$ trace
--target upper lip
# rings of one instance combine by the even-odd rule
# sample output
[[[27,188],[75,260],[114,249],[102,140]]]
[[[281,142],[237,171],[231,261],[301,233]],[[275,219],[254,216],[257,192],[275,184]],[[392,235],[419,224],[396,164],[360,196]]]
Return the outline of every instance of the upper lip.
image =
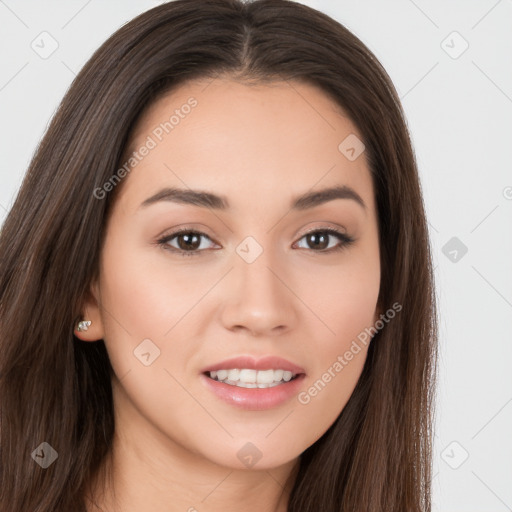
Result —
[[[203,369],[202,372],[203,373],[225,369],[244,369],[265,370],[272,369],[276,370],[281,369],[286,371],[290,371],[294,374],[301,374],[305,373],[305,370],[299,366],[283,358],[275,356],[267,356],[257,359],[251,356],[238,356],[211,365]]]

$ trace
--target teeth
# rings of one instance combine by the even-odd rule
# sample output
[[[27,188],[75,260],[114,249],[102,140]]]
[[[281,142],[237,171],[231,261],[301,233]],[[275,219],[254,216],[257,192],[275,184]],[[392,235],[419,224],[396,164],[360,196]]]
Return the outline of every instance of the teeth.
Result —
[[[259,373],[255,370],[247,369],[241,369],[240,372],[239,380],[242,382],[249,383],[256,383],[257,377],[257,373]]]
[[[271,384],[274,380],[274,370],[267,370],[263,371],[258,371],[257,373],[256,382],[259,384]]]
[[[222,370],[208,372],[211,378],[224,383],[246,388],[263,388],[272,387],[290,381],[295,375],[290,371],[286,371],[281,369],[275,370],[270,369],[266,370],[240,369],[231,369],[227,370]]]
[[[220,382],[221,381],[226,379],[228,375],[228,371],[226,370],[219,370],[217,373],[217,378]]]
[[[240,380],[240,370],[238,369],[233,369],[228,371],[228,379],[235,382],[239,380]]]

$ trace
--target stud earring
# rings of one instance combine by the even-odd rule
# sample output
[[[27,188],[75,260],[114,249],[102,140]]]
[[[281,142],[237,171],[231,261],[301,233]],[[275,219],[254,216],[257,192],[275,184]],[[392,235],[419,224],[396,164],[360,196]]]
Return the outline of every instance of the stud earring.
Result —
[[[78,323],[77,330],[78,332],[87,331],[92,322],[90,321],[83,320]]]

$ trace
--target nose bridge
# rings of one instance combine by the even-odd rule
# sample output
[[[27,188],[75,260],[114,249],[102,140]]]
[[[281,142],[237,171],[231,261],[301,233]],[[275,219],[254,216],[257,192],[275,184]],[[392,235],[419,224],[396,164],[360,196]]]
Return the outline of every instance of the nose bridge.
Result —
[[[222,319],[226,328],[246,328],[253,333],[268,333],[277,329],[282,330],[291,327],[297,319],[295,299],[294,294],[282,283],[287,281],[286,273],[281,270],[284,266],[279,263],[279,256],[274,248],[269,247],[269,236],[261,243],[254,237],[248,236],[237,246],[233,261],[234,269],[231,273],[229,291],[223,303]]]
[[[272,302],[277,301],[278,295],[282,295],[282,290],[278,290],[279,286],[283,287],[275,275],[277,269],[275,254],[272,254],[272,249],[266,249],[256,256],[254,247],[251,247],[244,256],[239,256],[235,261],[235,270],[237,277],[243,285],[241,287],[246,298],[255,300],[264,299],[269,306]],[[251,259],[245,259],[246,256]]]

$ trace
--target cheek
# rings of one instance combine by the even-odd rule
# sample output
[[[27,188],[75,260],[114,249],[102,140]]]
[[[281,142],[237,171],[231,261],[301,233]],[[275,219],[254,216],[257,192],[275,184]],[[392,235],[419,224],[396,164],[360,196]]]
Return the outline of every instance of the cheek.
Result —
[[[163,377],[162,386],[169,386],[169,375],[162,369],[167,368],[173,371],[171,361],[188,361],[193,347],[188,343],[172,343],[177,337],[181,339],[188,337],[183,328],[189,324],[181,321],[200,299],[199,287],[190,282],[190,277],[181,272],[179,266],[172,267],[165,258],[151,258],[152,250],[141,251],[139,247],[131,246],[128,242],[122,243],[123,236],[111,236],[105,246],[102,259],[101,282],[102,317],[104,329],[104,338],[112,365],[119,379],[130,372],[130,381],[139,381],[143,386],[148,382],[152,382],[152,387],[157,386],[157,380]],[[153,376],[150,380],[146,379],[149,373]],[[154,252],[161,250],[155,246]],[[155,373],[159,376],[156,380]]]
[[[379,282],[377,276],[368,271],[367,273],[353,274],[344,279],[340,279],[338,283],[332,285],[334,289],[330,295],[330,300],[324,304],[326,317],[334,334],[325,337],[326,347],[332,347],[332,351],[327,348],[326,352],[346,350],[351,341],[367,328],[374,324],[375,318],[379,288]]]
[[[323,366],[321,370],[312,374],[297,397],[297,406],[298,412],[297,417],[302,417],[309,428],[303,430],[303,444],[309,446],[322,436],[340,415],[350,398],[357,384],[363,368],[367,353],[367,346],[359,343],[359,347],[353,347],[350,351],[352,355],[349,361],[345,356],[345,351],[337,351],[332,354],[329,364]]]
[[[321,350],[317,355],[326,363],[326,357],[332,359],[333,354],[346,350],[352,339],[374,323],[378,297],[380,289],[380,268],[378,251],[370,252],[365,249],[342,256],[341,263],[335,267],[329,266],[316,266],[301,272],[300,287],[296,288],[313,314],[317,317],[316,321],[318,334],[315,338],[321,342]],[[310,325],[315,320],[311,317]]]
[[[190,324],[186,322],[187,314],[205,291],[191,283],[189,275],[167,263],[165,258],[151,258],[150,251],[141,251],[135,247],[122,246],[118,239],[111,237],[104,251],[101,282],[102,316],[105,333],[104,338],[110,360],[116,376],[120,383],[112,383],[120,388],[114,395],[117,401],[116,408],[130,423],[141,415],[152,420],[163,432],[172,425],[182,424],[173,411],[180,411],[180,417],[198,416],[197,405],[183,389],[180,384],[189,371],[188,364],[197,346],[182,341],[190,337]],[[191,425],[187,425],[180,434],[185,438],[191,434]]]
[[[304,416],[316,419],[307,433],[309,438],[306,442],[316,440],[336,420],[351,396],[361,374],[366,358],[371,337],[369,328],[375,325],[377,301],[380,287],[380,269],[377,251],[372,254],[346,260],[347,264],[339,267],[336,273],[329,269],[317,269],[315,280],[310,279],[310,284],[317,283],[306,296],[305,287],[302,292],[306,302],[322,321],[312,318],[310,325],[315,322],[318,333],[315,337],[315,348],[311,359],[310,372],[298,400]]]
[[[374,325],[375,310],[378,293],[378,285],[372,284],[373,278],[366,282],[362,277],[361,280],[344,280],[344,286],[338,288],[330,294],[330,301],[325,301],[322,318],[333,332],[328,331],[319,324],[319,328],[327,334],[315,337],[315,346],[310,363],[310,371],[297,398],[300,414],[309,424],[309,428],[304,431],[305,436],[304,443],[309,444],[314,442],[332,425],[344,408],[354,391],[364,366],[371,337],[365,330]]]
[[[200,298],[200,292],[204,294],[204,290],[199,290],[196,282],[191,282],[192,274],[183,271],[180,265],[173,264],[165,257],[164,250],[158,247],[142,249],[133,242],[122,244],[111,238],[105,248],[102,269],[101,291],[106,325],[106,330],[111,330],[128,332],[133,340],[148,338],[163,339],[177,323]]]

